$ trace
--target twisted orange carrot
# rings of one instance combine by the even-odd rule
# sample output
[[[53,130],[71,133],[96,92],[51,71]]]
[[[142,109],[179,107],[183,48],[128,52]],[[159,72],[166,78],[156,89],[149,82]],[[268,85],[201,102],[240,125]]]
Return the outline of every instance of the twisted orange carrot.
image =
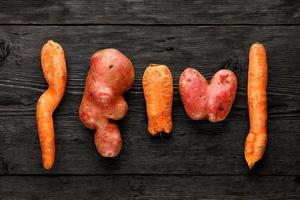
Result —
[[[250,170],[253,168],[254,164],[262,158],[264,154],[267,142],[267,94],[266,90],[267,84],[267,61],[265,48],[261,43],[256,43],[251,46],[250,51],[249,58],[248,81],[248,104],[250,123],[250,130],[245,143],[245,148],[244,155]]]
[[[49,86],[47,90],[41,95],[38,101],[36,111],[37,125],[42,154],[43,165],[45,169],[50,169],[53,165],[55,157],[55,141],[53,120],[52,115],[54,111],[59,104],[64,94],[65,89],[66,85],[66,63],[63,49],[59,44],[51,40],[49,40],[43,47],[41,53],[41,61],[43,73],[46,80]]]

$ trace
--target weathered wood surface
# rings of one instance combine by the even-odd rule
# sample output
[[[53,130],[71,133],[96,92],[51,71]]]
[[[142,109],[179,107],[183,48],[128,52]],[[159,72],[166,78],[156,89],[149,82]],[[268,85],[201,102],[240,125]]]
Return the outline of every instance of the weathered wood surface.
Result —
[[[19,0],[15,1],[1,1],[0,12],[0,24],[253,24],[300,24],[300,2],[296,0],[228,0],[224,1],[202,0],[173,0],[169,1],[163,0],[148,1],[142,0],[119,0],[115,1],[105,0],[101,1],[97,0],[88,1],[72,0],[66,0],[62,1],[50,0],[45,1],[31,0],[26,1]]]
[[[179,176],[56,176],[52,177],[44,176],[31,176],[1,177],[0,182],[0,198],[4,200],[9,199],[100,199],[104,200],[121,199],[163,200],[210,199],[235,199],[239,200],[258,199],[270,200],[295,199],[300,199],[299,177],[269,176],[263,176],[259,177],[253,176],[184,176]]]
[[[228,0],[224,1],[202,0],[180,0],[164,1],[124,0],[114,1],[104,0],[26,1],[0,1],[0,199],[240,199],[299,199],[300,151],[300,55],[300,1],[282,0]],[[79,121],[78,110],[89,65],[89,58],[95,51],[107,47],[119,48],[133,61],[137,73],[133,88],[125,95],[129,105],[129,112],[125,119],[118,122],[123,138],[123,150],[117,159],[104,159],[99,156],[94,146],[93,131],[86,129]],[[226,120],[215,124],[204,121],[192,121],[185,115],[178,91],[178,77],[186,66],[196,67],[208,78],[217,70],[224,67],[232,69],[238,76],[238,90],[237,97],[230,114]],[[43,77],[40,65],[40,52],[42,44],[52,37],[64,47],[68,64],[68,87],[63,101],[55,113],[56,141],[56,161],[53,170],[46,172],[42,168],[40,150],[35,121],[35,108],[37,99],[47,87]],[[262,41],[267,48],[269,68],[268,91],[268,128],[269,138],[267,151],[263,160],[249,173],[243,155],[245,137],[249,129],[246,91],[248,54],[249,46],[256,41]],[[147,121],[141,83],[143,71],[149,63],[161,63],[170,66],[174,79],[173,131],[171,136],[150,137],[147,132]]]
[[[269,117],[268,126],[269,138],[267,151],[262,162],[254,169],[254,173],[262,175],[299,175],[300,163],[299,159],[300,125],[300,56],[300,41],[300,26],[145,26],[0,26],[0,120],[0,174],[41,174],[45,173],[41,165],[39,144],[35,121],[35,107],[38,97],[47,88],[40,67],[40,51],[42,44],[51,38],[59,42],[64,47],[68,64],[68,84],[66,94],[62,103],[55,114],[56,140],[56,161],[54,169],[47,173],[60,174],[177,174],[222,175],[249,174],[243,155],[245,137],[248,132],[248,119],[246,90],[248,51],[251,44],[256,41],[262,41],[267,48],[269,65],[268,96],[268,109]],[[85,129],[78,119],[78,109],[82,95],[86,74],[89,67],[89,58],[95,51],[107,47],[118,48],[131,58],[136,70],[136,78],[133,88],[125,95],[129,105],[128,117],[119,122],[124,144],[120,156],[113,160],[101,158],[95,150],[92,131]],[[185,115],[178,91],[178,79],[181,72],[187,66],[194,66],[208,77],[218,69],[225,67],[234,70],[238,76],[238,94],[230,115],[224,122],[214,123],[203,121],[192,121]],[[173,112],[174,129],[172,135],[152,138],[147,133],[147,124],[141,82],[143,71],[149,63],[162,63],[170,66],[174,78],[175,90]]]

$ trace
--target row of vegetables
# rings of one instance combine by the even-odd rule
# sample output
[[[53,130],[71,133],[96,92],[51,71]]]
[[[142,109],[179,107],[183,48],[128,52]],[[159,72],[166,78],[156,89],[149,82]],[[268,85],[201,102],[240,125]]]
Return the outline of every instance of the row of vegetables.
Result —
[[[135,77],[134,68],[130,59],[116,49],[103,49],[93,54],[90,60],[90,69],[86,79],[85,88],[79,111],[80,119],[85,126],[91,129],[95,129],[95,142],[98,152],[105,157],[115,157],[121,152],[122,142],[120,131],[114,121],[121,119],[127,114],[128,106],[122,95],[131,88]],[[200,72],[192,68],[186,68],[182,73],[179,80],[179,90],[186,113],[192,120],[202,120],[206,119],[213,123],[224,120],[230,111],[235,98],[238,83],[236,76],[232,71],[225,69],[219,71],[208,81]],[[51,169],[55,159],[55,138],[52,114],[64,96],[67,79],[67,71],[65,55],[62,47],[50,39],[43,47],[41,53],[42,70],[49,87],[40,97],[37,104],[36,112],[37,124],[42,154],[43,165],[45,169]],[[250,124],[250,129],[245,144],[245,158],[250,169],[263,157],[267,142],[267,61],[265,47],[260,43],[255,43],[250,47],[248,74],[248,105]],[[151,64],[145,70],[142,81],[148,120],[148,132],[153,136],[162,132],[170,134],[172,127],[173,77],[167,65]]]

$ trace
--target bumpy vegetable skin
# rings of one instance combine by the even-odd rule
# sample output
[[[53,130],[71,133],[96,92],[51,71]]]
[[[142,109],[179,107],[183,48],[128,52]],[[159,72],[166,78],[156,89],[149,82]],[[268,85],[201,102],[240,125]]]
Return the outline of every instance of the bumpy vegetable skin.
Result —
[[[179,84],[179,88],[181,97],[185,110],[187,114],[191,119],[196,120],[207,119],[212,122],[216,122],[221,121],[225,119],[229,113],[233,102],[235,98],[237,86],[237,80],[235,75],[232,71],[223,69],[219,71],[214,75],[209,84],[204,76],[195,69],[191,68],[186,68],[182,73],[180,77]]]
[[[105,49],[97,52],[91,57],[91,64],[86,81],[84,94],[82,100],[79,113],[82,123],[87,127],[91,129],[96,129],[95,140],[96,148],[101,155],[105,157],[114,157],[118,155],[122,146],[122,141],[119,129],[116,124],[114,124],[112,120],[117,120],[121,119],[127,114],[128,106],[122,95],[131,88],[134,78],[134,69],[132,63],[126,56],[116,49]]]
[[[42,154],[43,165],[45,169],[49,169],[53,166],[55,158],[55,137],[53,120],[52,115],[54,111],[57,107],[63,97],[65,90],[67,77],[66,62],[64,52],[62,47],[57,43],[51,40],[49,40],[43,47],[41,53],[41,61],[43,73],[46,80],[49,86],[48,88],[40,97],[37,104],[36,113],[37,125]]]
[[[245,144],[245,149],[244,153],[249,169],[252,169],[256,162],[260,160],[263,156],[267,145],[267,85],[267,58],[265,49],[263,45],[259,43],[256,43],[251,46],[249,56],[248,81],[248,105],[250,124],[250,128]]]
[[[146,104],[146,107],[148,119],[148,130],[151,135],[155,135],[161,132],[170,133],[172,129],[172,111],[173,89],[173,82],[172,75],[169,69],[166,65],[150,64],[146,69],[143,76],[143,87]]]

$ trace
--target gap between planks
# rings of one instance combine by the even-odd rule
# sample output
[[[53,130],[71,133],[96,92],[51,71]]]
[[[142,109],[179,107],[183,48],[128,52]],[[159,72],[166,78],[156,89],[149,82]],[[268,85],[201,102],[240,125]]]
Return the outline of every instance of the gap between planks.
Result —
[[[57,23],[46,23],[42,24],[28,23],[1,23],[0,26],[184,26],[197,27],[197,26],[201,27],[226,26],[230,27],[241,26],[246,26],[253,27],[257,26],[260,27],[267,26],[271,27],[282,26],[300,26],[300,23],[296,23],[287,24],[289,23],[269,24],[260,24],[244,23],[224,24],[197,24],[177,24],[173,23],[169,24],[164,24],[160,23],[156,24],[148,23],[150,24],[130,23],[78,23],[74,24],[70,23],[61,24]]]
[[[240,177],[244,176],[251,177],[299,177],[300,175],[298,174],[270,174],[256,174],[250,171],[249,172],[248,174],[186,174],[182,173],[178,174],[170,173],[172,174],[157,174],[153,173],[143,174],[130,173],[126,174],[0,174],[0,177],[38,177],[42,176],[49,177],[60,177],[64,176],[66,177],[79,176],[94,177],[92,176],[99,177],[103,177],[101,176],[108,177],[121,176],[125,177],[127,176],[146,177],[150,176],[163,177],[211,177],[220,177],[224,176],[229,177],[235,177],[240,176]]]

